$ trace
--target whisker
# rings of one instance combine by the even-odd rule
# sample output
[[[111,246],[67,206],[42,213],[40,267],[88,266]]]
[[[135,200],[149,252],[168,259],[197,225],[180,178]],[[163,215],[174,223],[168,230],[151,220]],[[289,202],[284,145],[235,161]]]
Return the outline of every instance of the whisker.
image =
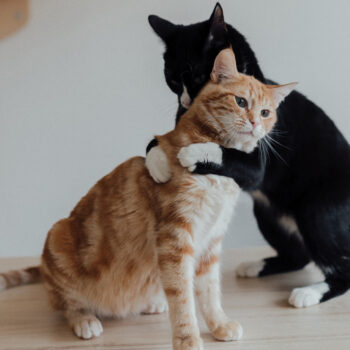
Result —
[[[270,158],[269,157],[269,153],[266,145],[265,144],[264,139],[260,139],[262,140],[259,140],[259,146],[262,151],[262,161],[264,166],[266,165]]]
[[[269,140],[268,138],[264,137],[263,139],[266,144],[271,151],[272,151],[274,155],[278,158],[287,166],[289,166],[287,162],[284,159],[273,146]]]
[[[274,139],[268,134],[266,134],[266,137],[272,142],[286,149],[291,151],[292,149],[284,145],[278,141]]]
[[[274,134],[279,136],[288,134],[288,132],[283,130],[279,130],[279,129],[274,128],[268,133],[270,134]]]
[[[260,156],[261,154],[261,160],[264,167],[266,163],[266,161],[265,155],[262,142],[258,142],[259,154]]]

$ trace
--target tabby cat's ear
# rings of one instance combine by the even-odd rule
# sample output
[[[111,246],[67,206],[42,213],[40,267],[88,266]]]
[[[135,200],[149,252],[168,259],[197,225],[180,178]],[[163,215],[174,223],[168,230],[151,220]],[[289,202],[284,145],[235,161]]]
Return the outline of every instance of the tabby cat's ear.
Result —
[[[176,25],[170,22],[155,15],[149,15],[148,18],[149,23],[157,35],[166,43],[170,36],[174,33],[176,29]]]
[[[234,79],[239,77],[239,73],[236,66],[236,60],[232,48],[226,48],[228,49],[221,50],[217,56],[215,60],[213,69],[211,73],[211,80],[216,83],[217,83],[224,79]]]
[[[295,82],[283,85],[267,85],[270,91],[272,97],[276,106],[277,107],[293,90],[298,83],[296,82]]]
[[[225,44],[226,34],[227,30],[226,25],[224,19],[223,9],[219,3],[217,3],[213,11],[209,20],[209,32],[207,40],[205,47],[205,49],[208,49],[214,47],[218,47]]]

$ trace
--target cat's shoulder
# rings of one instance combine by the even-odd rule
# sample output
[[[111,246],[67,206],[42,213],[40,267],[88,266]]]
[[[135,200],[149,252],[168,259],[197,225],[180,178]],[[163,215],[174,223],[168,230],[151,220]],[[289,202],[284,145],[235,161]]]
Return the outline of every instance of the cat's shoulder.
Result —
[[[190,177],[192,177],[194,185],[200,187],[205,190],[209,192],[217,192],[217,191],[229,194],[239,192],[239,187],[235,181],[232,178],[218,175],[211,174],[207,175],[202,175],[194,174]]]

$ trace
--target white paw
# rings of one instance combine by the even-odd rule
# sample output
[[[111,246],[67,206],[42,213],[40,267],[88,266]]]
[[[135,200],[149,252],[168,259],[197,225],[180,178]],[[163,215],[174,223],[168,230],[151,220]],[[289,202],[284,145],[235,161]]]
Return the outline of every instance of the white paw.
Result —
[[[329,289],[328,284],[323,282],[306,287],[300,288],[295,288],[292,292],[289,298],[289,304],[297,308],[301,308],[308,307],[314,305],[319,304],[322,297]]]
[[[168,305],[166,301],[162,301],[164,302],[152,303],[150,303],[146,309],[141,313],[145,314],[158,314],[163,313],[168,311]]]
[[[164,152],[159,146],[155,146],[149,151],[146,156],[145,164],[151,176],[155,182],[160,183],[164,183],[170,180],[172,175],[166,154]]]
[[[258,261],[254,261],[246,262],[241,263],[237,268],[236,271],[237,276],[242,277],[257,277],[262,270],[263,270],[265,263],[262,259]]]
[[[217,327],[212,333],[214,337],[218,340],[225,341],[236,341],[241,339],[243,335],[243,329],[241,325],[238,322],[234,321],[230,321],[225,324],[223,324]]]
[[[181,165],[186,168],[190,171],[194,171],[197,163],[202,162],[211,162],[220,165],[222,164],[222,151],[218,144],[209,142],[207,143],[200,143],[192,144],[186,147],[181,148],[177,156]]]
[[[186,332],[185,334],[174,335],[173,338],[173,349],[176,350],[203,350],[203,342],[199,335],[191,334],[190,334]]]
[[[183,92],[180,98],[181,105],[186,109],[188,109],[190,107],[191,103],[192,102],[187,90],[186,86],[183,83]]]
[[[74,332],[79,338],[86,339],[90,339],[94,337],[97,337],[101,335],[103,331],[103,328],[101,323],[96,317],[92,316],[83,316],[80,318],[74,323],[73,328]]]
[[[236,142],[234,146],[234,147],[236,150],[243,151],[243,143],[240,142]]]

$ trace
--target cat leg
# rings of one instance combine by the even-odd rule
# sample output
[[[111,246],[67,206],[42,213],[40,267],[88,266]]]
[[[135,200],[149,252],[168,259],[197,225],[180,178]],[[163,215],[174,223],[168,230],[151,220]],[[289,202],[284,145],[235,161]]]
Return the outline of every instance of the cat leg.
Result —
[[[58,310],[63,312],[70,326],[77,337],[84,339],[90,339],[98,336],[102,334],[103,330],[101,323],[92,312],[89,311],[84,304],[75,298],[71,298],[72,292],[66,289],[65,284],[62,280],[57,279],[57,276],[48,269],[45,263],[41,265],[41,269],[43,280],[50,302],[54,309]]]
[[[160,292],[153,296],[151,298],[148,303],[147,307],[142,311],[142,314],[148,315],[153,314],[160,314],[168,311],[168,304],[163,290],[160,291]]]
[[[168,223],[160,227],[157,239],[157,250],[160,273],[162,283],[168,302],[170,319],[172,328],[173,342],[173,350],[202,350],[203,348],[195,312],[195,304],[193,292],[194,262],[191,229],[184,221],[177,219],[178,224],[174,223]]]
[[[327,201],[316,197],[315,195],[310,198],[305,200],[305,204],[301,206],[297,214],[298,224],[308,247],[313,260],[323,273],[325,277],[325,281],[301,288],[297,288],[292,291],[289,299],[289,303],[298,308],[311,306],[328,300],[343,294],[350,289],[350,237],[349,233],[350,221],[350,208],[349,203],[338,203],[336,207],[333,201],[327,205]],[[313,198],[317,198],[316,203]]]
[[[81,303],[68,297],[69,293],[56,282],[52,278],[45,275],[47,279],[44,279],[45,286],[52,305],[55,309],[63,311],[69,325],[77,337],[84,339],[90,339],[94,337],[97,337],[102,334],[103,330],[102,325],[98,318]]]
[[[242,263],[237,269],[237,275],[241,277],[260,277],[275,274],[293,271],[301,269],[310,262],[310,258],[301,236],[295,220],[292,216],[285,214],[273,205],[267,197],[261,191],[256,191],[252,193],[254,200],[254,213],[260,230],[266,240],[277,252],[277,256],[271,257],[256,261]]]
[[[220,250],[219,243],[212,250],[212,251],[201,259],[196,270],[196,293],[201,311],[208,327],[215,338],[222,341],[226,341],[239,340],[242,336],[243,330],[239,323],[230,320],[226,315],[222,308],[221,302],[220,281],[219,252]]]
[[[350,288],[350,280],[332,279],[327,279],[323,282],[321,282],[305,287],[299,288],[295,288],[292,292],[289,298],[289,304],[297,308],[302,308],[312,306],[328,300],[341,295],[348,291]]]
[[[99,319],[92,313],[86,310],[82,309],[81,310],[66,310],[64,313],[70,326],[73,330],[76,336],[83,339],[87,340],[101,335],[103,331],[102,325]]]

